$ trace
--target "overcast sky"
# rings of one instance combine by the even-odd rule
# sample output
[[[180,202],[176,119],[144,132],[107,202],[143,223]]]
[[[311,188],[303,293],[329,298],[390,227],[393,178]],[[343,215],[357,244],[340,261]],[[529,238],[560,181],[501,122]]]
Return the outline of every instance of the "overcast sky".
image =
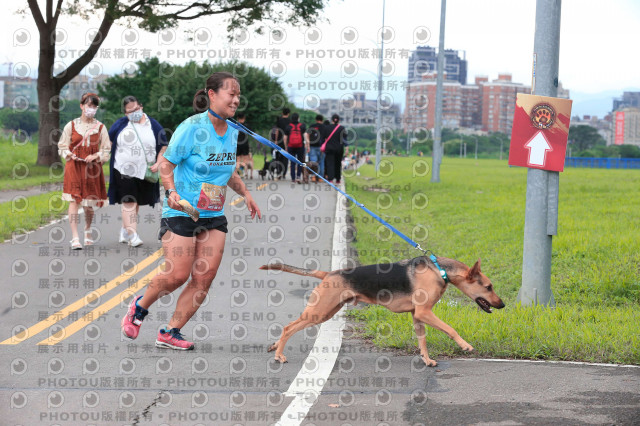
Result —
[[[382,0],[328,0],[323,20],[314,28],[295,28],[288,25],[266,25],[282,31],[284,38],[269,30],[261,36],[238,29],[236,43],[230,44],[226,38],[226,26],[221,18],[208,18],[182,24],[176,31],[152,34],[124,26],[114,26],[103,45],[112,58],[97,58],[84,72],[89,75],[102,71],[111,75],[131,68],[136,57],[113,58],[119,48],[126,54],[137,54],[137,60],[145,53],[180,65],[190,59],[215,61],[231,48],[237,48],[241,59],[266,69],[280,80],[299,106],[314,98],[337,98],[351,92],[354,87],[372,89],[367,92],[367,99],[375,99],[374,85],[377,59],[362,57],[362,52],[370,53],[378,44],[382,22]],[[635,53],[635,45],[640,39],[640,0],[613,0],[606,2],[591,0],[565,0],[562,4],[562,18],[560,48],[560,80],[574,95],[607,91],[619,92],[640,86],[640,56]],[[476,75],[487,75],[492,80],[501,72],[511,73],[514,81],[530,86],[535,20],[535,0],[448,0],[447,5],[445,48],[465,51],[468,62],[468,83],[472,83]],[[385,48],[391,56],[386,63],[385,90],[399,103],[404,104],[403,83],[406,79],[408,66],[406,54],[419,45],[437,46],[439,32],[440,0],[423,1],[393,0],[386,3],[385,24],[388,29]],[[21,16],[5,13],[0,16],[0,23],[6,42],[2,48],[2,62],[14,62],[14,72],[36,76],[38,34],[31,15]],[[86,47],[87,32],[99,25],[99,18],[88,21],[62,17],[57,61],[68,65],[79,50]],[[0,69],[0,74],[7,75],[7,64]],[[197,36],[189,40],[188,31]]]

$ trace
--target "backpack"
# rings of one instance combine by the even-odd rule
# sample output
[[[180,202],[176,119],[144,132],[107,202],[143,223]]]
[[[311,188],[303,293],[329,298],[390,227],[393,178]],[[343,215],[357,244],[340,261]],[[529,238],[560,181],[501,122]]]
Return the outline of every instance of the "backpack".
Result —
[[[303,146],[303,139],[302,135],[301,128],[302,123],[290,123],[291,128],[289,136],[288,146],[292,148],[297,148]]]
[[[320,130],[319,125],[312,125],[308,131],[309,135],[310,145],[315,147],[316,146],[320,146],[324,143],[324,139]]]

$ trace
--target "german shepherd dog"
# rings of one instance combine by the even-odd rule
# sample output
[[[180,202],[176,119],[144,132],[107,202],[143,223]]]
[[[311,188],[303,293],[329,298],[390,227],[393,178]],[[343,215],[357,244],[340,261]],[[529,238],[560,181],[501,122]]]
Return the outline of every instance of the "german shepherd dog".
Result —
[[[262,270],[279,270],[305,276],[310,276],[323,280],[315,287],[303,312],[298,319],[285,326],[279,340],[268,348],[269,352],[275,350],[275,359],[283,364],[287,360],[283,353],[287,340],[295,333],[306,328],[326,321],[334,316],[345,304],[362,302],[381,305],[396,313],[411,312],[414,326],[418,339],[420,354],[427,366],[436,366],[437,362],[429,357],[426,345],[425,332],[425,324],[445,333],[458,344],[463,351],[468,352],[473,351],[473,347],[468,343],[450,326],[442,321],[431,310],[445,292],[447,284],[434,264],[428,257],[422,256],[389,264],[376,264],[329,272],[303,269],[279,263],[261,266]],[[480,271],[480,259],[471,268],[456,260],[438,257],[437,262],[446,271],[449,281],[463,293],[476,302],[483,311],[492,313],[491,307],[500,309],[505,306],[501,299],[495,294],[491,280]]]

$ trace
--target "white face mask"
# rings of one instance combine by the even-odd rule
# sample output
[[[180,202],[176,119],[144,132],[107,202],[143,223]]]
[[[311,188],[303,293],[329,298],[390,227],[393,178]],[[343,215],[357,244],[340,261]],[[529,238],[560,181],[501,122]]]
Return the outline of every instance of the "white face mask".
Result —
[[[93,107],[85,107],[84,113],[87,118],[93,118],[95,115],[97,111],[97,108]]]
[[[127,114],[128,119],[131,121],[136,123],[141,121],[142,117],[143,117],[143,113],[142,109],[140,109]]]

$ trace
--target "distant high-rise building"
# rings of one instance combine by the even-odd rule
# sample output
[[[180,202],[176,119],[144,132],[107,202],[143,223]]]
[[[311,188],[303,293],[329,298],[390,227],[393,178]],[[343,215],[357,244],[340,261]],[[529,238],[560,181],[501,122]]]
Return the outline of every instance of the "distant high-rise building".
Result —
[[[437,53],[436,48],[427,46],[418,46],[415,51],[411,52],[409,59],[408,78],[408,83],[420,82],[423,74],[428,73],[432,73],[437,71]],[[466,56],[463,50],[463,57],[461,58],[458,50],[445,49],[444,68],[445,74],[445,78],[450,81],[457,81],[462,85],[466,85],[467,73],[467,65]]]
[[[414,131],[420,128],[432,129],[435,125],[436,88],[436,81],[437,73],[433,73],[423,74],[421,81],[408,84],[406,95],[404,126],[405,131]],[[457,81],[451,81],[446,78],[443,84],[443,106],[442,123],[443,127],[452,128],[457,128],[462,126],[462,112],[463,108],[462,85]]]
[[[615,111],[624,108],[640,108],[640,92],[623,92],[623,97],[619,98],[613,100],[613,111]]]
[[[523,84],[513,82],[510,74],[505,73],[499,74],[498,79],[489,82],[481,77],[482,115],[482,130],[490,132],[499,132],[507,134],[511,133],[517,93],[530,93],[531,89]]]
[[[622,108],[614,112],[614,144],[618,145],[627,144],[640,146],[640,108],[628,107],[626,108]]]
[[[341,118],[340,121],[344,126],[353,127],[376,126],[378,100],[366,100],[365,92],[356,92],[350,96],[346,96],[341,99],[322,99],[319,106],[316,111],[323,115],[328,119],[336,112]],[[388,104],[383,100],[381,103],[382,115],[382,120],[381,127],[387,127],[394,130],[400,127],[401,119],[400,108],[398,104]]]
[[[443,99],[442,126],[448,128],[463,128],[510,134],[512,125],[517,93],[530,93],[530,88],[520,83],[513,82],[510,73],[499,74],[497,79],[491,81],[485,76],[476,76],[474,85],[462,85],[458,82],[445,79],[443,86]],[[403,126],[405,131],[413,131],[420,128],[434,129],[435,125],[436,73],[422,74],[422,81],[407,84],[406,103]],[[570,93],[559,84],[558,91],[558,97],[568,98]]]
[[[16,109],[35,109],[38,105],[37,80],[29,77],[3,77],[0,77],[0,79],[3,83],[3,106],[6,107]]]
[[[101,74],[94,76],[88,76],[84,74],[79,74],[63,87],[61,91],[61,97],[67,100],[80,100],[85,93],[90,92],[99,93],[99,84],[103,84],[109,76],[105,74]]]

